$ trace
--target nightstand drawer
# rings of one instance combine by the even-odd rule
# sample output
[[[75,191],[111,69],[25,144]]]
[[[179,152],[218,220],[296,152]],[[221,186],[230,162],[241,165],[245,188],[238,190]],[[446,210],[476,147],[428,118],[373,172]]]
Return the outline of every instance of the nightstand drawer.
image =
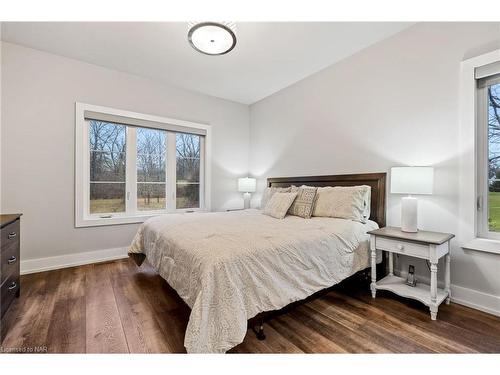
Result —
[[[378,249],[406,255],[425,259],[429,259],[429,246],[427,245],[419,244],[396,239],[392,239],[376,236],[376,248]]]

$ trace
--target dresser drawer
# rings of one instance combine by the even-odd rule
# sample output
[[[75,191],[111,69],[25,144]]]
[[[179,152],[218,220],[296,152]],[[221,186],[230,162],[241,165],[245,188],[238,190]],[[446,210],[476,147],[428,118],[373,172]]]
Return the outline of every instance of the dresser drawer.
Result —
[[[382,250],[388,251],[400,254],[416,257],[425,259],[429,259],[430,250],[428,245],[426,245],[394,239],[392,239],[376,236],[376,248]]]
[[[12,247],[19,248],[20,238],[20,220],[17,220],[12,223],[0,229],[0,241],[1,247],[0,252],[2,253],[6,251],[9,251]]]
[[[10,275],[0,287],[0,318],[4,316],[5,313],[15,297],[20,287],[20,283],[19,272],[17,271]]]
[[[19,269],[19,246],[10,246],[0,253],[0,284],[3,284],[7,277],[14,272]]]
[[[20,256],[19,252],[20,234],[20,230],[19,219],[1,229],[1,233],[0,268],[0,285],[3,284],[7,277],[14,272],[19,269],[19,260]]]

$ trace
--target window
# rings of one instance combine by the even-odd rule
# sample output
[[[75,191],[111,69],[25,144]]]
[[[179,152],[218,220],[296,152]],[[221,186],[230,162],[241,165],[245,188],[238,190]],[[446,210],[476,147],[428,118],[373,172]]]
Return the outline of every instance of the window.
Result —
[[[125,176],[126,156],[126,126],[98,121],[90,121],[89,129],[90,159],[90,178],[89,182],[90,194],[90,213],[96,214],[103,213],[125,212],[125,206],[126,184]]]
[[[136,128],[137,142],[137,154],[136,158],[137,172],[137,209],[140,211],[159,210],[163,210],[167,208],[166,194],[167,190],[166,178],[167,132],[162,130],[143,128]]]
[[[203,210],[209,209],[209,173],[210,127],[205,125],[77,103],[76,108],[76,184],[75,188],[76,226],[90,226],[141,222],[151,216],[173,212]]]
[[[200,137],[192,134],[176,134],[176,188],[177,198],[176,203],[178,208],[191,208],[200,206],[200,147]]]
[[[478,235],[485,238],[500,239],[500,62],[476,68],[477,90],[477,131],[478,151],[477,160],[478,168],[477,172],[478,182]]]

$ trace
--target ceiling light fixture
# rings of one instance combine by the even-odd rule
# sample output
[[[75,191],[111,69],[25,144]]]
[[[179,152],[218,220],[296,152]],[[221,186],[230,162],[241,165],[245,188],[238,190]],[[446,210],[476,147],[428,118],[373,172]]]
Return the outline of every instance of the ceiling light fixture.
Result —
[[[198,23],[190,23],[189,26],[188,39],[191,46],[199,52],[209,55],[224,55],[231,51],[236,46],[235,24],[231,22],[202,22]]]

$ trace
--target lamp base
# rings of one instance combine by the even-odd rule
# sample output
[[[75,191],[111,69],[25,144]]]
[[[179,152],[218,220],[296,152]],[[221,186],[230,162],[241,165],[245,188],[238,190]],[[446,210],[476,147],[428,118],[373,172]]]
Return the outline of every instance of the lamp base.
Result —
[[[401,212],[401,231],[406,232],[414,233],[418,232],[417,223],[418,225],[418,217],[417,213],[418,209],[418,200],[413,197],[402,197]]]
[[[243,193],[244,203],[244,209],[249,209],[250,207],[251,194],[249,193]]]

